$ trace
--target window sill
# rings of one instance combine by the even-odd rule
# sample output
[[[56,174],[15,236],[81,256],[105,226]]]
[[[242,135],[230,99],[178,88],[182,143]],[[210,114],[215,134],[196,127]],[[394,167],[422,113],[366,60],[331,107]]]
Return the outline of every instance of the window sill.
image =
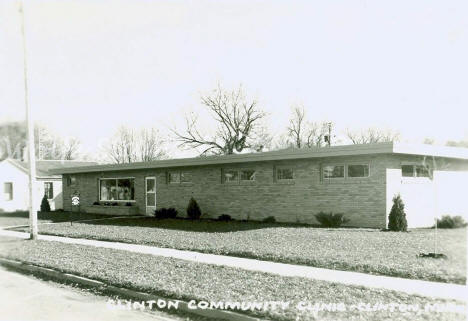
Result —
[[[288,180],[284,179],[286,180],[278,180],[277,179],[276,184],[285,185],[294,185],[295,183],[294,179],[286,179]]]

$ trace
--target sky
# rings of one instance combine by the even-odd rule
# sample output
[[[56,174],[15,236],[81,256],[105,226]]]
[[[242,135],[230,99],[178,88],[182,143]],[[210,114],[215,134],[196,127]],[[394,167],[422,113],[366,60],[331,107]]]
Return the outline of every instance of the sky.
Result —
[[[259,105],[269,114],[266,122],[271,132],[277,134],[285,131],[292,106],[300,103],[304,106],[311,121],[332,121],[335,125],[335,135],[340,136],[348,129],[376,127],[399,131],[405,142],[422,142],[427,136],[442,144],[449,140],[468,139],[468,1],[379,1],[357,0],[335,1],[265,1],[253,0],[141,1],[68,0],[54,1],[24,1],[29,100],[35,119],[63,137],[74,136],[80,139],[86,152],[96,153],[119,126],[158,128],[164,136],[174,127],[184,129],[184,114],[194,112],[199,114],[202,127],[209,132],[211,125],[209,116],[200,104],[200,94],[208,92],[220,83],[226,88],[234,88],[241,84],[250,97],[258,99]],[[23,49],[18,1],[2,0],[0,4],[0,122],[24,119]],[[192,153],[179,151],[174,144],[169,147],[172,157],[186,156]]]

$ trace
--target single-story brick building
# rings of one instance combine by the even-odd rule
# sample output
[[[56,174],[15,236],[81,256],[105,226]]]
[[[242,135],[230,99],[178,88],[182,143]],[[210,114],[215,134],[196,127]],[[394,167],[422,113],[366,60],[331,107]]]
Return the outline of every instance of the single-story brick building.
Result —
[[[65,210],[72,210],[71,195],[79,193],[81,210],[88,212],[153,215],[155,208],[174,207],[184,216],[189,199],[193,196],[199,204],[205,217],[215,218],[222,214],[227,214],[236,219],[260,220],[273,215],[277,221],[308,223],[316,223],[314,215],[320,211],[343,213],[349,220],[348,226],[381,228],[386,227],[393,196],[399,193],[405,203],[409,227],[430,226],[434,223],[435,214],[468,215],[468,209],[463,201],[468,195],[468,149],[425,145],[408,145],[392,143],[377,144],[339,146],[311,149],[289,150],[271,152],[165,160],[150,162],[90,166],[60,169],[54,172],[63,175],[63,204]]]

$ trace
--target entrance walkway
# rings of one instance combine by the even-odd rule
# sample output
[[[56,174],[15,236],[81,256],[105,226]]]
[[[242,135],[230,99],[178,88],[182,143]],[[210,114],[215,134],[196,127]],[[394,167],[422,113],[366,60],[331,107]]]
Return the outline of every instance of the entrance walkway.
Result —
[[[350,285],[384,289],[398,291],[410,294],[448,299],[453,299],[466,301],[467,286],[461,285],[417,280],[383,276],[360,273],[319,268],[251,259],[226,256],[179,250],[142,245],[103,241],[63,237],[46,235],[38,235],[39,240],[53,241],[72,244],[76,244],[107,248],[122,250],[140,253],[174,258],[202,263],[220,265],[254,271],[271,273],[283,276],[294,277],[301,277],[345,284]],[[29,233],[0,230],[0,235],[28,239]]]

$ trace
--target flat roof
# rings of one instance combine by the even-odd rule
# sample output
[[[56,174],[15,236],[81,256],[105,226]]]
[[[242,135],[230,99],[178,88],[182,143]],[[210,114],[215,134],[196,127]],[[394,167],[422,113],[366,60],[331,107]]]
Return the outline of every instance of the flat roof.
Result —
[[[468,148],[437,146],[421,144],[415,145],[395,143],[390,142],[388,143],[382,143],[355,145],[346,145],[316,148],[300,149],[287,149],[278,151],[240,154],[216,156],[203,156],[192,158],[185,158],[153,161],[151,162],[140,162],[120,164],[109,164],[85,166],[61,168],[50,170],[51,173],[62,174],[131,170],[196,166],[239,163],[266,161],[274,161],[298,159],[333,157],[358,155],[381,154],[400,154],[430,156],[468,160]]]

